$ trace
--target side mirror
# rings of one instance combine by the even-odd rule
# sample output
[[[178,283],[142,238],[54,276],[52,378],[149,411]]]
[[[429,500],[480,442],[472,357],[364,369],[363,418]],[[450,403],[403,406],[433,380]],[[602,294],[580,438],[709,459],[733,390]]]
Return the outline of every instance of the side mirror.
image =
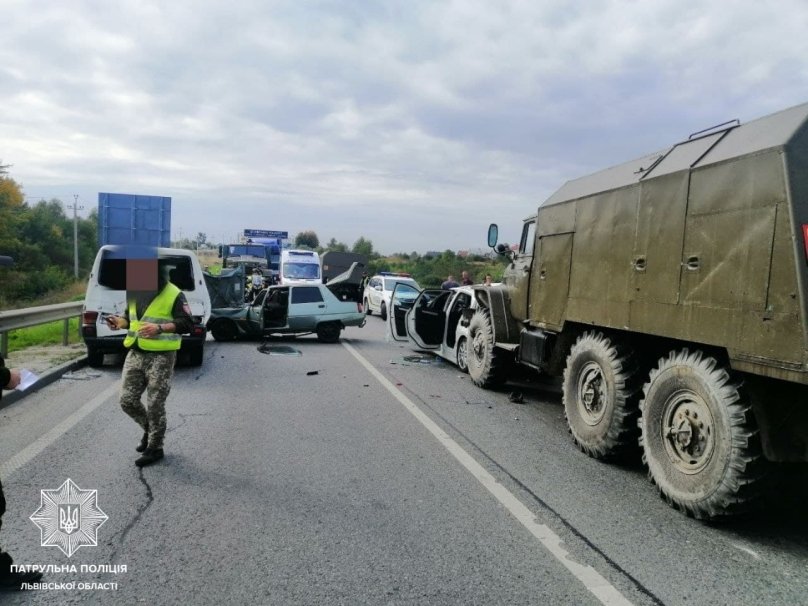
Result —
[[[489,247],[493,248],[496,246],[498,238],[498,225],[493,223],[489,225],[488,234],[487,238]]]

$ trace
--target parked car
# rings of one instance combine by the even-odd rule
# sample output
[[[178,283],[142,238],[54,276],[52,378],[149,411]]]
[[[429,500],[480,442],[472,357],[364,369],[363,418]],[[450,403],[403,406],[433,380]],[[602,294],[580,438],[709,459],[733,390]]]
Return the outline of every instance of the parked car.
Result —
[[[398,284],[391,295],[391,311],[388,323],[391,336],[395,341],[408,341],[417,349],[431,351],[457,365],[460,370],[467,373],[467,357],[469,349],[469,339],[468,324],[476,304],[471,286],[461,286],[448,290],[428,289],[421,291],[414,289],[408,284]]]
[[[331,280],[328,285],[316,284],[272,286],[259,292],[252,304],[237,307],[217,308],[212,311],[208,327],[216,341],[231,341],[239,338],[268,336],[276,334],[298,334],[315,333],[320,341],[330,343],[337,342],[343,329],[347,326],[364,326],[366,318],[359,300],[358,286],[361,274],[358,267]]]
[[[103,319],[107,314],[122,315],[126,309],[126,248],[112,245],[104,245],[98,251],[88,282],[81,322],[81,333],[86,346],[89,365],[95,367],[103,366],[105,353],[121,353],[125,351],[123,343],[127,330],[112,330]],[[211,310],[210,298],[199,262],[194,252],[184,249],[157,248],[158,263],[168,269],[171,282],[182,290],[190,307],[194,324],[191,334],[183,335],[180,354],[189,354],[190,365],[199,366],[204,362],[204,344],[207,334],[205,326]]]
[[[398,283],[411,286],[413,290],[403,290],[400,295],[401,301],[405,302],[412,292],[421,291],[420,287],[416,281],[410,277],[410,274],[402,273],[381,272],[370,279],[363,292],[363,306],[368,316],[377,311],[383,321],[387,319],[387,313],[390,308],[391,294]],[[414,294],[411,299],[414,300]]]

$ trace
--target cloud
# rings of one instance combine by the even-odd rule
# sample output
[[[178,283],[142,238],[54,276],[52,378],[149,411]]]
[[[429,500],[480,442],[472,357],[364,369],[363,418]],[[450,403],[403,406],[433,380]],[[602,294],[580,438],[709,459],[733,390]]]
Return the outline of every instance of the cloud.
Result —
[[[45,2],[10,2],[4,9],[6,24],[0,46],[1,158],[31,194],[70,200],[75,192],[91,207],[98,191],[125,191],[173,196],[175,225],[187,232],[236,233],[245,228],[316,230],[324,242],[333,236],[350,243],[363,234],[381,251],[468,248],[481,244],[489,220],[499,221],[503,235],[515,241],[520,221],[566,180],[669,146],[696,130],[736,117],[746,120],[806,101],[807,12],[799,0],[785,0],[776,11],[747,0],[707,3],[611,1],[403,1],[379,3],[352,1],[244,1],[237,10],[222,1],[117,2],[78,0],[59,7]]]

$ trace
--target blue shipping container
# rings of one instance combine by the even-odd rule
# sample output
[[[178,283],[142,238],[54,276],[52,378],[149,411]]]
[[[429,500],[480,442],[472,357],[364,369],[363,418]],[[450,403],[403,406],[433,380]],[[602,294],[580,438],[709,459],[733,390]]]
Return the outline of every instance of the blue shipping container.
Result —
[[[113,244],[118,245],[131,245],[157,247],[169,247],[171,228],[171,197],[126,194],[98,193],[98,213],[99,245]]]

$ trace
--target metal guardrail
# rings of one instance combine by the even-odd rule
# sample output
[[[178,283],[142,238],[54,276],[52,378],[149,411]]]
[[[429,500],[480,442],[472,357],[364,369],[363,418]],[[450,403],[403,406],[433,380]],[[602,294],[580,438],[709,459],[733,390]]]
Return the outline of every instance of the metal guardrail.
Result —
[[[84,301],[73,302],[27,308],[0,312],[0,352],[5,357],[8,352],[8,332],[14,330],[56,321],[63,320],[63,345],[67,345],[69,336],[69,320],[74,317],[80,316],[84,305]]]

